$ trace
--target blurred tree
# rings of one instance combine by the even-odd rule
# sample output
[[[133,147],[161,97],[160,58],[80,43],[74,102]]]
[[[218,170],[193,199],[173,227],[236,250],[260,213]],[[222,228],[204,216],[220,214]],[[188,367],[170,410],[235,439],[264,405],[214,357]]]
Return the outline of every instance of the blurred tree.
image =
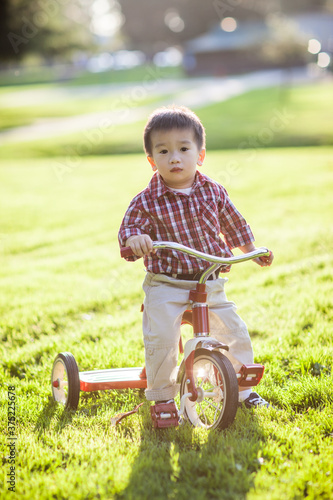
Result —
[[[169,46],[180,44],[207,31],[226,17],[234,17],[238,20],[253,20],[264,19],[271,13],[281,12],[283,14],[294,12],[319,9],[332,7],[332,0],[165,0],[93,0],[0,0],[0,61],[20,60],[28,54],[37,54],[47,59],[70,57],[73,51],[78,50],[89,51],[112,35],[114,31],[119,29],[125,16],[125,20],[122,30],[127,40],[129,48],[140,48],[151,55]]]
[[[10,44],[8,39],[6,35],[9,31],[9,0],[2,0],[0,3],[0,59],[5,59],[9,56],[10,50]]]
[[[82,49],[89,49],[94,43],[94,37],[90,29],[90,20],[89,9],[85,0],[41,0],[34,2],[27,0],[0,0],[0,60],[4,61],[13,60],[20,60],[28,54],[38,54],[47,60],[51,60],[58,56],[67,57],[73,50]]]
[[[275,12],[266,17],[266,24],[270,27],[271,33],[271,37],[260,48],[258,55],[265,61],[276,66],[285,67],[289,67],[297,65],[305,64],[308,53],[307,50],[307,40],[301,32],[299,32],[297,25],[292,19],[281,12]]]

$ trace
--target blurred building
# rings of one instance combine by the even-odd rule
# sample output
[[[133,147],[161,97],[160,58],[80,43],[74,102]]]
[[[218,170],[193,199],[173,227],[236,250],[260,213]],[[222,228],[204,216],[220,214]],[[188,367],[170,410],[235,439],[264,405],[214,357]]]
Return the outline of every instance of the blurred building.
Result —
[[[219,75],[233,74],[263,69],[301,66],[310,63],[308,48],[308,41],[313,39],[318,41],[318,48],[328,54],[333,54],[333,15],[321,12],[305,13],[292,16],[276,15],[269,16],[264,20],[238,22],[232,18],[224,18],[221,23],[205,34],[191,40],[185,44],[184,66],[187,72],[194,75],[210,74]]]

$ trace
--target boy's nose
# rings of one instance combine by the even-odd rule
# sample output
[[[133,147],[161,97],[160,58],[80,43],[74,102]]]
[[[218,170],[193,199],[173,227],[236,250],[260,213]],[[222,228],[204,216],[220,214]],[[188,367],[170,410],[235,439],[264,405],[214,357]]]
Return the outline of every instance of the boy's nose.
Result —
[[[175,153],[173,154],[172,154],[170,158],[170,163],[172,164],[181,162],[180,161],[180,160],[177,154]]]

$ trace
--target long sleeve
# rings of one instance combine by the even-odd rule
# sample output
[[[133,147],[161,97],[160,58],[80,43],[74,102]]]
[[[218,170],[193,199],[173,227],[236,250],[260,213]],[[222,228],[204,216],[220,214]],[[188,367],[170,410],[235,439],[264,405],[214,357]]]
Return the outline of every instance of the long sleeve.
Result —
[[[221,186],[224,193],[224,204],[223,209],[220,213],[220,219],[221,231],[229,248],[233,248],[245,245],[254,241],[255,239],[251,229],[244,218],[231,201],[225,189]]]
[[[125,247],[127,239],[131,236],[137,235],[146,234],[150,235],[152,227],[149,217],[142,208],[139,196],[138,196],[133,199],[128,208],[125,214],[123,219],[119,230],[118,237],[120,247]],[[133,261],[138,259],[139,257],[133,256],[125,259]]]

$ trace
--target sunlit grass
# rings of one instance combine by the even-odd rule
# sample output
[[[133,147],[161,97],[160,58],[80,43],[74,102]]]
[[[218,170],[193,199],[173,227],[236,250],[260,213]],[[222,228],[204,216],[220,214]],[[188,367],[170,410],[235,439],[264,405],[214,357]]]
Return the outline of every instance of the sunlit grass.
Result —
[[[327,81],[298,86],[284,86],[251,91],[237,97],[202,108],[198,102],[196,111],[206,129],[208,150],[237,149],[236,157],[243,163],[252,165],[257,149],[270,147],[331,145],[333,141],[331,118],[333,112],[332,95],[332,83]],[[142,131],[146,120],[121,125],[112,121],[108,126],[92,129],[88,127],[84,131],[63,135],[60,130],[58,137],[32,140],[28,142],[3,144],[0,153],[0,158],[9,158],[63,156],[69,157],[142,152]],[[64,105],[57,107],[55,103],[49,103],[39,110],[37,106],[29,116],[31,110],[23,108],[14,110],[4,109],[2,127],[12,126],[23,120],[31,121],[39,116],[39,112],[41,117],[80,113],[104,108],[112,110],[113,101],[106,97],[88,101],[87,108],[85,99],[75,99],[68,107]],[[115,106],[118,111],[123,108],[123,115],[130,116],[131,110],[145,103],[155,101],[156,107],[160,105],[158,96],[149,96],[144,100],[132,100],[130,92],[126,101],[126,87],[121,94],[123,100]],[[174,98],[162,95],[163,104],[172,103]],[[235,168],[229,165],[229,170]]]
[[[41,88],[50,85],[57,85],[59,81],[63,86],[93,85],[96,84],[113,83],[134,82],[149,78],[153,78],[156,74],[165,78],[180,78],[185,76],[182,67],[168,67],[164,68],[156,67],[152,64],[145,64],[140,66],[128,69],[116,70],[111,70],[94,73],[81,69],[74,69],[67,65],[42,66],[38,65],[33,66],[23,65],[18,69],[14,70],[1,71],[0,95],[7,92],[7,88],[11,91],[19,91],[25,88],[31,88],[32,85],[37,85]]]
[[[64,100],[61,99],[41,104],[32,104],[29,99],[25,99],[25,105],[21,105],[17,107],[4,107],[1,111],[1,116],[0,129],[6,130],[10,128],[22,126],[44,121],[47,125],[47,119],[61,118],[70,116],[83,115],[118,110],[125,108],[127,103],[126,96],[126,90],[119,89],[117,93],[111,92],[104,92],[103,97],[96,96],[91,98],[84,98],[75,95],[74,91],[70,97],[64,95]],[[148,97],[148,95],[143,98],[130,100],[132,109],[133,108],[161,101],[161,95]]]
[[[333,345],[331,331],[333,316],[332,287],[332,261],[333,235],[331,226],[332,148],[261,149],[250,162],[237,151],[209,152],[203,171],[224,183],[231,197],[252,226],[259,245],[266,245],[275,252],[274,265],[268,269],[249,263],[233,267],[227,286],[228,299],[235,301],[251,332],[256,361],[265,363],[265,374],[258,391],[277,408],[254,413],[239,409],[233,426],[219,434],[185,427],[158,432],[152,429],[148,404],[116,428],[110,426],[110,418],[119,412],[129,410],[145,398],[137,391],[115,391],[82,394],[77,413],[66,413],[52,402],[49,382],[53,360],[58,352],[69,351],[74,354],[81,370],[143,365],[144,361],[140,311],[143,273],[142,262],[126,263],[119,256],[117,232],[123,214],[131,198],[147,184],[151,174],[144,155],[81,158],[76,167],[66,171],[60,179],[54,166],[63,158],[3,162],[0,171],[0,254],[0,308],[1,435],[6,437],[7,384],[15,385],[17,398],[17,428],[16,491],[19,498],[106,499],[146,499],[147,495],[155,499],[301,499],[331,499],[333,495],[332,476],[333,394],[332,373]],[[0,486],[0,499],[10,498],[5,481]],[[227,169],[232,160],[237,161],[237,169]],[[4,453],[2,459],[4,471],[8,468]]]

